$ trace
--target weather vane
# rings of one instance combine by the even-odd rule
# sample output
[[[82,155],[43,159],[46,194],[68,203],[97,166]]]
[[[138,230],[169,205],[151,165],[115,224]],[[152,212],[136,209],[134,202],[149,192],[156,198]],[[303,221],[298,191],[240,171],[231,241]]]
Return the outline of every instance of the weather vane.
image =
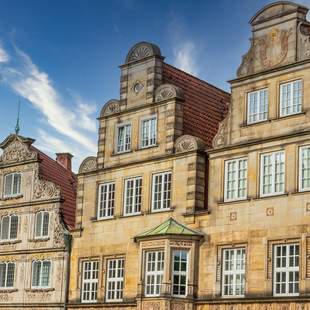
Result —
[[[16,123],[15,130],[15,134],[18,135],[20,130],[20,99],[19,97],[18,104],[18,110]]]

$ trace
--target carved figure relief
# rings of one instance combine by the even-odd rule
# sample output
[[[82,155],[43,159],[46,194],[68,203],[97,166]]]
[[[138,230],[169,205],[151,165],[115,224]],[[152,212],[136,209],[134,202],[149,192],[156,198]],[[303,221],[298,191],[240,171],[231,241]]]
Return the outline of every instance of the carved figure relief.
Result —
[[[87,157],[82,163],[79,169],[79,173],[83,173],[93,171],[97,169],[97,158],[95,157]]]
[[[308,24],[304,23],[301,22],[298,26],[298,60],[302,60],[307,59],[310,57],[310,27]]]

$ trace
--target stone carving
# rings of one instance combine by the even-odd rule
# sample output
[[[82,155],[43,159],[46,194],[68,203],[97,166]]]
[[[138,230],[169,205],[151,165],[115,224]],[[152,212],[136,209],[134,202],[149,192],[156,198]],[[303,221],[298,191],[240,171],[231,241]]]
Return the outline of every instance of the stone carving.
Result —
[[[163,84],[156,89],[155,94],[155,102],[157,102],[173,98],[183,98],[183,91],[179,88],[171,84]]]
[[[5,164],[19,162],[30,160],[35,160],[37,157],[37,153],[33,151],[30,150],[28,146],[24,143],[16,139],[16,140],[11,143],[5,148],[3,153],[0,157],[0,164]]]
[[[140,42],[132,47],[127,55],[126,59],[126,63],[127,63],[140,60],[148,57],[155,56],[161,56],[161,53],[159,48],[154,44],[153,44],[146,42]]]
[[[195,150],[201,150],[205,147],[205,143],[200,139],[196,137],[189,135],[183,135],[178,138],[175,143],[175,149],[176,153],[187,152]]]
[[[254,73],[260,71],[272,68],[280,65],[286,60],[289,48],[289,38],[293,32],[291,28],[286,30],[284,29],[272,28],[267,34],[251,39],[251,46],[247,54],[243,56],[242,63],[237,72],[238,77],[249,75]]]
[[[226,116],[223,121],[219,124],[219,128],[215,136],[214,137],[212,142],[213,148],[217,148],[222,147],[227,143],[227,136],[226,134],[227,130],[226,130],[230,119],[231,111],[231,105],[229,105],[229,110]]]
[[[40,199],[47,199],[60,198],[60,188],[53,183],[38,176],[35,177],[33,198],[37,200]]]
[[[133,86],[132,89],[133,92],[137,95],[141,92],[144,87],[143,83],[139,82],[141,81],[136,81]]]
[[[59,219],[60,219],[60,214],[57,216],[55,216],[54,227],[54,236],[53,241],[54,247],[64,247],[64,229]]]
[[[185,304],[183,303],[173,303],[172,306],[172,310],[185,310]]]
[[[115,99],[111,99],[105,104],[101,111],[100,116],[100,117],[104,117],[104,116],[120,112],[121,110],[121,106],[120,101]]]
[[[148,310],[159,310],[161,309],[160,304],[160,302],[145,302],[143,305],[143,309]]]
[[[94,171],[97,169],[97,158],[92,156],[91,157],[87,157],[82,163],[80,166],[79,171],[79,173],[83,173],[87,172]]]
[[[298,49],[298,60],[304,60],[310,58],[310,25],[302,22],[298,25]]]
[[[169,242],[170,246],[186,247],[190,247],[192,246],[192,242],[191,241],[175,240],[173,241],[171,241]]]

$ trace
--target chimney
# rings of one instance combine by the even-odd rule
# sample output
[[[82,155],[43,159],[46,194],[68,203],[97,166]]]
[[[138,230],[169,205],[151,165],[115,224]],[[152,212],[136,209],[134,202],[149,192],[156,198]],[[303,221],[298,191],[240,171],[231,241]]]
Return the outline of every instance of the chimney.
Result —
[[[69,153],[56,153],[56,159],[57,163],[58,163],[63,166],[66,170],[71,171],[72,171],[72,167],[71,162],[73,155],[72,155]]]

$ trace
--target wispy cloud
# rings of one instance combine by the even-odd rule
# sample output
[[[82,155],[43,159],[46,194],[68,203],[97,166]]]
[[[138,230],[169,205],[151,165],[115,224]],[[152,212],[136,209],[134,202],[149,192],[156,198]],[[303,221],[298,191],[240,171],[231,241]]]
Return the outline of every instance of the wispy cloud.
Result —
[[[9,56],[2,46],[1,41],[0,43],[0,63],[5,63],[9,62],[10,59]]]
[[[96,144],[84,131],[94,132],[96,129],[96,121],[94,116],[92,120],[90,116],[96,109],[96,105],[90,105],[83,101],[79,95],[75,95],[76,105],[76,109],[71,109],[64,103],[65,101],[62,95],[56,88],[47,73],[41,70],[36,66],[28,55],[16,47],[16,57],[19,61],[19,66],[15,67],[8,66],[4,67],[1,71],[4,80],[16,93],[25,98],[39,111],[41,112],[48,125],[53,128],[59,133],[71,139],[76,143],[80,145],[85,149],[92,153],[96,152]],[[59,140],[51,139],[57,149],[60,147]],[[41,138],[48,137],[41,132]]]

